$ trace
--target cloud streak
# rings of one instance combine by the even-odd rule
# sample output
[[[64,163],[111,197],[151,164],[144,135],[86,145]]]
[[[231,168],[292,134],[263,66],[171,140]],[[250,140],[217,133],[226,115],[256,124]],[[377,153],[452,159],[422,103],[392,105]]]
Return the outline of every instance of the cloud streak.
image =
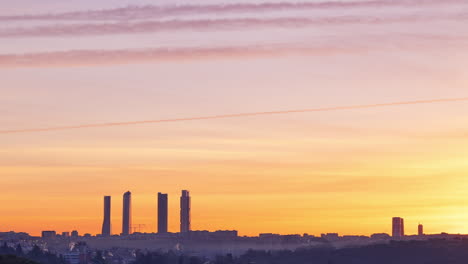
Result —
[[[0,68],[41,67],[56,67],[79,66],[121,64],[149,62],[157,62],[187,60],[227,58],[248,58],[260,56],[275,56],[291,54],[301,54],[305,53],[313,55],[326,55],[340,53],[354,52],[358,51],[362,48],[350,44],[344,47],[329,45],[310,45],[288,44],[276,44],[274,45],[252,45],[238,46],[204,47],[164,48],[140,49],[106,50],[76,50],[53,52],[46,52],[23,54],[8,54],[0,55]]]
[[[349,110],[366,109],[397,106],[425,104],[461,102],[468,101],[468,97],[461,97],[457,98],[448,98],[424,100],[406,101],[373,104],[357,105],[341,106],[318,108],[288,110],[257,112],[217,115],[194,117],[188,117],[168,119],[145,120],[141,121],[117,122],[72,125],[68,126],[56,126],[41,128],[20,129],[4,130],[0,130],[0,134],[12,134],[23,133],[42,132],[64,130],[68,130],[90,128],[110,127],[119,126],[125,126],[162,123],[179,122],[191,121],[210,120],[218,119],[237,118],[257,116],[278,115],[313,112],[340,111]]]
[[[219,5],[220,4],[196,5],[182,5],[160,6],[149,5],[145,6],[133,6],[111,9],[80,11],[51,14],[24,15],[6,16],[0,16],[0,21],[16,21],[39,20],[87,20],[128,20],[158,18],[164,18],[181,15],[226,14],[252,12],[258,13],[259,12],[302,10],[311,10],[354,8],[366,8],[405,7],[418,7],[432,5],[466,4],[465,0],[371,0],[369,1],[361,1],[345,2],[341,1],[315,2],[300,2],[294,3],[288,2],[266,3],[252,4],[254,3],[242,3]]]
[[[119,49],[111,50],[105,49],[57,51],[17,54],[0,54],[0,68],[39,68],[72,67],[145,63],[153,63],[177,61],[189,61],[219,59],[246,59],[295,55],[320,56],[327,56],[341,54],[356,54],[378,50],[405,50],[443,48],[465,47],[468,42],[467,36],[433,35],[378,34],[374,35],[362,36],[358,38],[342,37],[329,37],[321,39],[305,41],[301,43],[297,42],[290,42],[216,46],[206,46],[166,47],[135,49]]]
[[[187,20],[153,21],[149,21],[133,23],[124,22],[118,23],[83,24],[47,26],[28,28],[13,28],[0,30],[0,38],[17,37],[48,37],[71,36],[94,35],[119,34],[144,33],[154,33],[181,30],[206,31],[209,30],[229,30],[259,28],[292,28],[329,25],[364,24],[373,24],[415,22],[441,20],[453,20],[458,21],[467,19],[468,15],[464,13],[457,14],[427,15],[413,15],[381,17],[350,16],[334,17],[311,18],[291,17],[263,19],[249,18],[227,19],[209,19]]]

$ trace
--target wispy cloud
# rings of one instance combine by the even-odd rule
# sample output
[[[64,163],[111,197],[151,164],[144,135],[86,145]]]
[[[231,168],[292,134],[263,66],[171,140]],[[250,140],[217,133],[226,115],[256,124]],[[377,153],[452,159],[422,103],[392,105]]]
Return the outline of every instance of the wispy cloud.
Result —
[[[0,68],[31,67],[56,67],[79,66],[96,65],[123,64],[145,62],[152,62],[184,60],[192,60],[214,58],[240,58],[260,56],[275,56],[287,54],[292,54],[305,53],[317,55],[321,55],[334,54],[340,52],[355,52],[358,48],[351,45],[344,47],[328,45],[324,46],[312,45],[280,44],[273,45],[256,45],[234,46],[212,47],[163,48],[143,49],[107,50],[76,50],[53,52],[47,52],[23,54],[6,54],[0,55]]]
[[[382,35],[367,35],[354,38],[344,37],[333,38],[329,37],[315,41],[254,44],[241,44],[222,46],[162,47],[154,48],[110,50],[106,49],[80,50],[57,51],[17,54],[0,54],[0,68],[57,67],[91,66],[102,65],[144,63],[148,62],[155,63],[160,62],[217,59],[239,59],[265,57],[274,57],[292,55],[325,56],[340,54],[354,54],[378,50],[399,49],[397,50],[431,49],[439,47],[465,47],[468,43],[468,37],[464,36],[436,35],[419,34],[415,35],[395,34],[384,34]]]
[[[458,21],[468,19],[468,14],[462,13],[457,14],[410,15],[400,16],[389,16],[383,17],[361,16],[325,17],[317,18],[290,17],[262,19],[250,18],[220,19],[175,20],[163,21],[127,22],[111,23],[89,24],[68,24],[27,28],[13,28],[0,30],[0,38],[13,37],[34,37],[69,36],[92,35],[161,32],[177,30],[192,30],[196,31],[213,30],[226,30],[273,27],[274,28],[293,28],[313,26],[355,24],[375,24],[425,21],[444,20],[454,20]]]
[[[21,15],[9,16],[0,16],[0,21],[42,20],[126,20],[156,18],[162,18],[181,15],[224,14],[248,12],[261,12],[287,10],[306,10],[323,9],[346,8],[377,8],[405,6],[411,6],[418,7],[432,5],[466,4],[466,0],[375,0],[371,1],[357,1],[347,2],[339,1],[317,2],[301,2],[293,3],[289,2],[265,3],[253,4],[255,3],[241,3],[218,5],[220,4],[194,5],[181,5],[159,6],[150,5],[144,6],[131,6],[111,9],[80,11],[51,14]]]

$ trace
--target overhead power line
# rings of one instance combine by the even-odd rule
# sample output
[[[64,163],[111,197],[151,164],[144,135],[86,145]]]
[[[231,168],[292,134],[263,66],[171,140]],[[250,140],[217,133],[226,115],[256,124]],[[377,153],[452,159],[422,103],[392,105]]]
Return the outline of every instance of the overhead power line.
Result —
[[[207,116],[189,117],[166,119],[147,120],[99,123],[87,124],[82,124],[63,126],[54,126],[39,128],[14,129],[8,130],[0,130],[0,134],[13,134],[17,133],[40,132],[64,130],[105,127],[120,126],[124,126],[145,124],[189,121],[204,120],[217,119],[236,118],[254,116],[273,115],[312,112],[336,111],[386,107],[407,105],[426,104],[464,101],[468,101],[468,97],[461,97],[457,98],[449,98],[424,100],[404,101],[386,103],[370,104],[358,105],[340,106],[317,108],[286,110],[240,113],[216,115]]]

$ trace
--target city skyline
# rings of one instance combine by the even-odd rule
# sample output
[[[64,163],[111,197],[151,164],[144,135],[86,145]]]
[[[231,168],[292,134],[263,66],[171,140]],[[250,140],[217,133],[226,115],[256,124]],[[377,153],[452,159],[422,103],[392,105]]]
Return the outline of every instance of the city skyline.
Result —
[[[191,231],[191,198],[189,190],[182,190],[180,198],[180,209],[179,216],[180,226],[179,233],[187,233]],[[169,214],[168,209],[168,194],[164,193],[158,192],[157,197],[157,230],[154,232],[147,232],[161,234],[169,233],[168,226],[168,218]],[[125,219],[131,219],[129,220],[124,220],[122,227],[123,231],[121,235],[130,235],[134,227],[131,224],[132,215],[131,210],[131,192],[129,191],[124,194],[124,202],[122,210]],[[103,226],[101,236],[109,236],[111,233],[111,222],[110,218],[111,206],[111,196],[104,196],[104,209]],[[389,235],[393,238],[398,239],[406,236],[405,231],[404,218],[400,217],[392,217],[392,231]],[[417,230],[417,235],[420,236],[424,235],[423,227],[422,223],[418,223]],[[44,232],[50,232],[48,231],[42,231],[44,238]],[[378,232],[373,234],[379,234]]]
[[[139,230],[138,233],[154,233],[159,234],[174,233],[169,231],[167,226],[169,213],[167,205],[168,201],[168,194],[164,193],[158,192],[157,197],[157,230],[148,232]],[[179,214],[180,228],[178,233],[185,234],[191,231],[201,231],[199,230],[191,230],[191,201],[190,192],[187,190],[182,190],[180,198],[180,212]],[[119,235],[131,235],[133,228],[140,227],[131,225],[131,220],[133,216],[131,212],[131,192],[127,191],[124,195],[124,203],[122,207],[122,212],[125,219],[131,219],[129,220],[124,220],[122,226],[123,232]],[[102,230],[101,234],[96,235],[108,236],[112,234],[111,225],[111,219],[110,215],[111,209],[111,196],[104,196],[104,210]],[[405,231],[404,218],[400,217],[392,217],[391,222],[392,230],[391,234],[387,234],[396,240],[406,236]],[[421,236],[425,235],[422,223],[418,223],[417,230],[417,235]],[[54,237],[57,231],[42,231],[42,237],[49,236],[52,232]],[[70,230],[62,233],[70,235]],[[327,233],[330,234],[339,234],[337,233]],[[379,235],[380,233],[376,232],[375,234]],[[72,233],[77,232],[75,229]],[[147,226],[144,223],[143,226]]]
[[[122,207],[118,210],[112,209],[111,202],[112,196],[104,196],[104,202],[103,206],[104,212],[101,217],[101,224],[99,231],[89,232],[89,230],[82,231],[74,224],[72,229],[54,229],[55,224],[51,223],[48,226],[52,228],[39,228],[37,232],[30,232],[25,230],[7,229],[2,230],[0,225],[0,232],[14,231],[25,232],[35,235],[39,235],[46,230],[54,230],[58,234],[64,232],[69,232],[74,233],[77,229],[81,234],[102,235],[108,236],[104,232],[109,225],[111,235],[124,235],[131,234],[136,230],[142,233],[164,233],[159,231],[160,213],[160,198],[164,201],[169,201],[168,193],[157,193],[154,206],[157,212],[153,219],[149,218],[147,212],[135,216],[139,219],[145,219],[149,222],[139,222],[141,223],[133,226],[132,221],[134,216],[132,212],[132,193],[128,191],[123,194],[123,202]],[[426,234],[423,226],[420,222],[413,219],[409,226],[411,231],[406,234],[405,229],[404,218],[400,217],[392,217],[390,226],[386,220],[386,226],[380,230],[371,230],[365,233],[338,232],[332,229],[323,230],[296,232],[282,232],[274,231],[270,232],[266,230],[255,232],[245,232],[232,225],[228,226],[218,226],[215,228],[201,228],[191,229],[191,205],[189,191],[182,189],[182,195],[177,199],[178,205],[172,209],[162,206],[161,211],[167,210],[166,219],[178,224],[166,229],[168,233],[177,233],[181,232],[183,227],[182,220],[186,211],[181,208],[187,208],[187,201],[183,201],[184,196],[188,197],[189,219],[189,230],[193,231],[207,230],[211,232],[219,230],[238,230],[240,235],[254,236],[264,233],[271,233],[283,235],[298,234],[306,233],[313,235],[317,235],[331,233],[337,233],[347,235],[361,235],[368,236],[375,234],[386,233],[395,238],[406,236]],[[122,222],[121,228],[122,232],[112,232],[114,218],[118,221]],[[438,230],[430,228],[431,232],[426,233],[429,234],[451,233],[444,230]],[[169,210],[177,209],[178,213],[173,213],[173,215],[178,215],[178,217],[169,218],[170,213]],[[465,234],[462,232],[454,230],[452,234]],[[110,216],[111,212],[124,217],[114,216]],[[151,222],[157,223],[152,227]],[[203,226],[203,222],[197,222]],[[129,230],[127,234],[123,230]],[[388,216],[382,217],[387,220]],[[125,220],[127,215],[129,220]],[[203,216],[199,216],[203,220]],[[416,217],[420,220],[422,218]],[[412,224],[418,222],[418,224]]]
[[[138,230],[137,233],[156,234],[163,235],[169,233],[178,233],[185,235],[192,231],[196,233],[205,230],[191,230],[191,199],[189,190],[182,190],[180,198],[180,212],[179,214],[180,228],[179,232],[169,232],[167,226],[169,212],[167,207],[168,197],[167,193],[158,192],[157,197],[157,230]],[[425,236],[423,224],[418,223],[417,230],[417,234],[405,234],[404,218],[400,217],[391,217],[391,227],[392,231],[390,234],[375,232],[371,236],[383,237],[380,235],[385,234],[393,239],[402,239],[406,236]],[[123,196],[122,214],[123,214],[122,232],[119,236],[125,236],[132,235],[134,228],[141,228],[141,223],[137,226],[132,225],[131,220],[133,216],[131,210],[131,191],[126,191]],[[104,212],[103,217],[102,232],[96,236],[100,235],[106,237],[112,235],[112,223],[110,215],[111,209],[111,202],[112,196],[104,196],[104,202],[103,206]],[[54,230],[44,230],[40,232],[42,238],[52,238],[61,233]],[[71,231],[63,231],[61,236],[68,236],[77,237],[79,231],[75,230]],[[230,237],[233,231],[238,236],[238,230],[217,230],[214,232],[229,232]],[[334,237],[340,235],[337,233],[321,233],[322,237],[330,236]],[[277,235],[273,233],[259,233],[260,238],[261,236]],[[280,234],[283,235],[302,235],[300,234]],[[86,235],[92,235],[87,232]],[[304,232],[304,235],[310,235]],[[448,234],[444,232],[440,234]]]
[[[157,234],[175,233],[186,234],[191,231],[198,232],[207,230],[191,230],[191,218],[190,214],[191,208],[191,199],[189,190],[182,190],[180,198],[180,228],[179,232],[169,232],[167,228],[168,215],[169,213],[167,207],[168,195],[160,192],[157,195],[157,230],[147,232],[139,230],[138,233]],[[400,217],[391,217],[391,227],[392,231],[390,234],[376,232],[372,234],[381,237],[382,234],[385,234],[394,239],[402,239],[406,236],[425,236],[423,224],[418,223],[417,230],[417,234],[405,234],[404,218]],[[128,191],[123,194],[124,200],[122,211],[124,220],[122,224],[122,232],[119,236],[125,236],[132,235],[134,228],[139,227],[131,225],[131,220],[133,216],[131,212],[131,192]],[[104,208],[102,231],[100,234],[95,234],[96,236],[100,235],[106,237],[112,235],[111,225],[112,226],[110,214],[111,210],[111,196],[104,196],[104,201],[103,210]],[[43,230],[41,233],[42,238],[52,238],[61,233],[54,230]],[[68,236],[77,237],[79,231],[75,230],[71,231],[63,231],[62,236]],[[321,237],[328,236],[338,236],[338,233],[321,233]],[[236,237],[238,230],[214,230],[217,232],[236,232]],[[277,235],[273,233],[259,233],[258,236],[267,235]],[[302,235],[300,234],[279,234],[282,235]],[[440,234],[447,234],[444,231]],[[93,235],[87,232],[86,235]],[[352,234],[358,236],[361,234]]]
[[[96,1],[18,0],[5,2],[0,11],[0,187],[0,231],[18,230],[38,235],[45,230],[70,231],[98,234],[109,227],[102,215],[110,216],[112,234],[142,230],[158,231],[157,191],[167,194],[168,232],[180,232],[180,190],[189,190],[194,195],[190,230],[239,230],[239,235],[321,233],[359,234],[368,235],[377,232],[392,234],[391,217],[403,217],[405,234],[418,234],[418,223],[424,223],[424,233],[468,233],[468,181],[468,100],[468,38],[467,23],[468,1],[460,0],[375,0],[202,0],[116,0]],[[127,223],[124,231],[123,192],[132,190]],[[110,213],[103,211],[103,195],[112,197]]]
[[[103,206],[104,212],[100,218],[101,225],[99,231],[80,230],[77,225],[73,225],[72,229],[54,229],[55,223],[50,223],[46,229],[40,227],[38,232],[28,232],[24,230],[8,229],[2,230],[0,225],[0,232],[6,232],[10,231],[19,232],[26,232],[32,235],[38,236],[45,231],[52,230],[58,234],[65,232],[73,233],[77,231],[81,234],[101,235],[108,236],[102,232],[109,226],[111,235],[125,235],[131,234],[138,228],[138,232],[145,233],[164,233],[159,231],[159,225],[160,215],[157,213],[152,220],[146,211],[135,216],[139,219],[145,219],[149,222],[143,222],[135,225],[131,223],[134,216],[132,212],[132,192],[128,191],[123,194],[123,203],[119,210],[112,209],[112,206],[106,207],[111,204],[112,196],[104,196],[104,202]],[[401,217],[392,217],[390,224],[388,216],[384,216],[385,222],[382,229],[371,230],[366,233],[339,232],[333,229],[321,230],[310,232],[306,230],[301,232],[283,232],[263,230],[258,232],[246,232],[233,226],[218,226],[215,228],[199,228],[193,229],[189,227],[190,231],[196,231],[207,230],[211,232],[222,230],[234,230],[239,231],[239,235],[255,236],[264,233],[270,233],[283,235],[300,234],[305,233],[318,236],[322,234],[327,234],[360,235],[369,236],[373,234],[385,233],[394,238],[398,238],[408,236],[426,234],[430,234],[451,233],[444,230],[438,230],[430,228],[431,231],[426,233],[424,228],[420,221],[412,220],[409,226],[410,232],[405,233],[405,220]],[[182,195],[177,200],[178,204],[175,208],[177,213],[173,212],[173,215],[178,215],[178,217],[167,218],[172,222],[177,224],[167,229],[167,233],[186,233],[186,231],[182,232],[182,218],[184,214],[182,208],[187,206],[182,204],[184,193],[189,199],[188,204],[190,201],[189,191],[182,189]],[[160,195],[169,202],[169,198],[167,193],[157,193],[154,206],[157,207],[155,211],[159,212],[159,199]],[[122,223],[121,228],[122,232],[112,231],[114,218],[117,221],[121,220]],[[112,212],[124,217],[120,218],[117,216],[108,216]],[[203,224],[203,216],[197,216],[201,218],[199,224]],[[464,234],[463,232],[455,231],[452,234]],[[192,208],[189,204],[189,216]],[[166,216],[170,216],[169,208]],[[130,221],[124,220],[126,215]],[[157,223],[152,227],[151,222]],[[123,230],[129,230],[127,234]],[[189,220],[190,225],[192,220]]]

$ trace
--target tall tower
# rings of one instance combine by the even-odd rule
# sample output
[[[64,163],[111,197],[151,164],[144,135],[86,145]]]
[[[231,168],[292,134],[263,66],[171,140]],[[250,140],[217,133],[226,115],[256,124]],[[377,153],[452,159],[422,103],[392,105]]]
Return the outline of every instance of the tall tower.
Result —
[[[404,236],[404,219],[400,217],[393,217],[392,220],[392,237],[397,238],[405,237]]]
[[[190,215],[191,203],[191,199],[189,193],[190,192],[186,190],[182,190],[182,195],[180,199],[180,231],[181,233],[185,233],[190,231],[191,223]]]
[[[168,194],[158,193],[158,224],[157,222],[158,229],[158,233],[167,233],[168,231]]]
[[[122,231],[122,235],[128,235],[132,233],[131,230],[132,221],[131,208],[131,192],[129,191],[123,194],[123,216]]]
[[[418,226],[418,234],[419,236],[423,236],[424,235],[423,226],[424,225],[420,224]]]
[[[111,234],[111,196],[104,196],[104,216],[102,228],[102,235],[105,236],[110,236]]]
[[[404,222],[404,219],[403,218],[399,218],[402,219],[399,221],[401,221],[400,225],[401,235],[400,233],[401,237],[403,237],[405,236]]]

